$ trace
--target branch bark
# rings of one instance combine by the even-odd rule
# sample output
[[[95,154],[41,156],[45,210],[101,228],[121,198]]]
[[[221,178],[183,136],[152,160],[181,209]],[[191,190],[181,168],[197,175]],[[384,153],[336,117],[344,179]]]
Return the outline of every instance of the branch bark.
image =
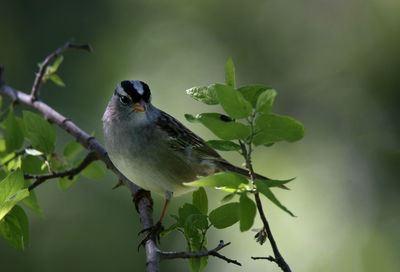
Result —
[[[4,69],[0,64],[0,94],[10,97],[14,102],[18,102],[26,105],[36,110],[40,113],[50,122],[57,125],[71,135],[90,152],[94,154],[99,160],[103,161],[107,168],[109,168],[129,189],[132,195],[135,196],[137,191],[141,188],[133,183],[122,174],[113,164],[103,146],[93,137],[80,128],[69,119],[59,113],[45,103],[34,97],[11,87],[5,84],[4,77]],[[157,272],[159,261],[158,249],[152,239],[149,239],[146,243],[145,247],[147,263],[147,272]],[[144,228],[150,227],[153,225],[152,216],[152,206],[150,202],[147,198],[143,197],[138,200],[138,209],[141,221]],[[64,50],[61,46],[60,52],[64,51],[67,47]],[[53,53],[51,56],[57,54]]]

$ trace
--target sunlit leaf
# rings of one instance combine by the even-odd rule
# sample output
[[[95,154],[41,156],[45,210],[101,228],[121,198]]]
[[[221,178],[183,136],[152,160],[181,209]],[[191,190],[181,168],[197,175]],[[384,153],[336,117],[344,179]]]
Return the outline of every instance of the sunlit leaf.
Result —
[[[252,111],[252,107],[250,103],[244,98],[242,94],[230,86],[221,84],[215,84],[214,87],[217,94],[218,99],[221,105],[227,114],[234,119],[238,119],[245,118],[251,115]]]
[[[186,89],[186,93],[194,99],[209,105],[214,105],[219,104],[219,102],[215,92],[215,90],[211,84],[210,86],[208,86],[194,87],[187,90]]]
[[[32,112],[27,111],[23,111],[23,118],[25,126],[27,132],[27,136],[31,143],[33,148],[43,152],[44,153],[49,154],[53,153],[56,137],[55,131],[51,124],[48,122],[41,116]]]
[[[203,187],[199,187],[199,189],[193,192],[192,197],[192,204],[198,208],[201,213],[207,215],[208,213],[208,200],[206,192],[204,188]]]
[[[187,186],[191,186],[200,187],[200,186],[207,187],[224,187],[237,188],[242,184],[247,184],[248,180],[244,177],[238,174],[231,172],[223,172],[219,173],[216,173],[216,174],[205,177],[193,182],[183,183],[183,184]]]
[[[260,94],[258,98],[256,106],[256,110],[261,113],[269,113],[273,105],[275,98],[277,94],[275,90],[273,89],[268,89]]]
[[[39,156],[43,155],[43,152],[39,151],[35,149],[27,148],[26,150],[25,148],[25,153],[32,156]]]
[[[19,168],[6,177],[0,184],[0,220],[20,201],[25,198],[29,196],[29,192],[28,189],[22,189],[24,186],[24,179],[22,171]]]
[[[64,87],[65,87],[65,84],[60,77],[61,76],[56,75],[58,74],[52,73],[54,74],[50,74],[48,77],[48,79],[49,79],[54,83],[59,86]]]
[[[261,114],[256,120],[256,128],[257,132],[253,139],[253,143],[256,145],[268,144],[280,141],[284,141],[293,142],[299,140],[304,136],[305,130],[304,126],[296,120],[290,117],[273,114]]]
[[[231,141],[223,140],[208,140],[210,141],[206,141],[206,144],[211,147],[217,150],[224,151],[235,151],[240,149],[240,146],[237,144]]]
[[[288,213],[292,216],[296,216],[284,206],[280,203],[280,202],[275,196],[269,188],[269,187],[266,183],[256,180],[255,182],[257,191],[259,192],[265,196],[276,205],[280,208]]]
[[[239,203],[235,202],[236,203],[229,203],[219,207],[210,212],[209,219],[210,221],[215,228],[220,229],[226,228],[236,223],[239,219]]]
[[[234,64],[231,58],[229,58],[225,66],[225,79],[226,85],[230,86],[233,88],[235,88],[235,69]]]
[[[249,230],[253,225],[256,214],[256,206],[254,202],[250,199],[247,197],[246,193],[242,193],[240,197],[239,208],[240,232],[241,231],[243,232]]]

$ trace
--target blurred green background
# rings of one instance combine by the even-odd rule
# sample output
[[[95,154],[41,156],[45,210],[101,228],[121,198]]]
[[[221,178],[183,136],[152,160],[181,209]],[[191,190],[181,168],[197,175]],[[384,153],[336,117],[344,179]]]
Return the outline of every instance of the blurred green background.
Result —
[[[400,213],[395,211],[400,205],[398,171],[400,160],[399,132],[400,98],[400,0],[280,1],[178,1],[146,0],[118,1],[38,1],[2,0],[0,6],[0,62],[6,69],[5,79],[9,85],[24,91],[30,90],[39,61],[71,38],[80,43],[91,43],[94,53],[75,50],[68,51],[59,72],[68,87],[60,88],[51,83],[42,86],[42,99],[102,141],[101,116],[117,83],[125,79],[139,79],[147,82],[152,90],[154,104],[173,115],[205,139],[214,138],[209,131],[199,125],[186,123],[183,113],[197,113],[212,110],[184,95],[187,88],[224,81],[224,65],[230,55],[236,64],[237,86],[256,83],[272,86],[278,91],[274,112],[295,117],[307,127],[306,137],[301,141],[293,144],[280,143],[270,148],[261,148],[254,153],[255,169],[261,174],[280,179],[296,176],[290,191],[274,190],[282,202],[299,217],[292,218],[265,200],[266,213],[282,253],[294,271],[400,271]],[[143,271],[145,267],[144,251],[137,252],[139,221],[127,189],[110,190],[117,180],[111,174],[102,180],[81,179],[66,194],[60,191],[56,182],[49,181],[36,190],[45,218],[29,212],[31,227],[31,246],[22,253],[0,240],[0,271]],[[251,260],[249,256],[266,256],[271,254],[270,247],[255,244],[253,232],[240,233],[237,224],[226,230],[210,232],[209,247],[216,246],[220,238],[233,244],[221,252],[243,263],[243,267],[237,267],[211,257],[207,271],[280,271],[273,263]],[[162,240],[161,248],[168,250],[185,250],[185,244],[178,232]],[[162,271],[188,271],[187,262],[183,260],[162,262]],[[182,203],[190,200],[190,195],[174,198],[169,214],[175,214]],[[224,193],[208,189],[213,207],[217,206]],[[72,138],[58,130],[59,149]],[[163,199],[155,195],[155,219],[159,216]],[[239,157],[229,153],[223,155],[238,165],[242,163]],[[167,215],[166,226],[174,221]]]

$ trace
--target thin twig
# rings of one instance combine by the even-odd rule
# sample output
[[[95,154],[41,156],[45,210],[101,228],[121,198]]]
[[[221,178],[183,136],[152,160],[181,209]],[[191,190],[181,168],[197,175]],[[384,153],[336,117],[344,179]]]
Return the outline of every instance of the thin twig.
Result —
[[[271,230],[263,209],[259,194],[258,192],[255,192],[254,195],[256,202],[257,208],[259,213],[265,229],[267,233],[267,237],[270,242],[270,244],[274,253],[275,258],[271,257],[264,257],[271,261],[276,263],[284,272],[291,272],[291,269],[282,256],[279,251]],[[253,187],[255,183],[255,172],[253,168],[251,159],[252,147],[252,138],[251,138],[247,143],[248,147],[241,141],[239,141],[242,151],[243,155],[246,160],[246,164],[249,171],[249,174]],[[252,135],[254,135],[254,123],[255,115],[253,114],[249,121],[252,131]]]
[[[68,42],[59,48],[47,57],[46,58],[40,66],[39,72],[36,75],[33,86],[31,92],[31,96],[32,100],[36,100],[39,99],[40,91],[40,85],[44,75],[46,71],[47,66],[56,58],[66,50],[70,48],[75,48],[89,51],[89,52],[93,51],[89,44],[76,44],[71,42],[73,41],[68,41]]]
[[[226,256],[220,254],[218,251],[231,244],[230,242],[226,243],[225,243],[221,240],[219,244],[216,248],[213,249],[208,251],[188,252],[169,252],[159,251],[159,253],[161,260],[168,259],[185,258],[200,258],[206,256],[213,256],[221,259],[226,261],[228,263],[232,263],[236,265],[241,266],[241,264],[236,260],[231,259],[226,257]]]
[[[267,256],[269,257],[251,257],[251,259],[256,260],[268,260],[272,262],[276,262],[275,258],[271,256]]]
[[[47,180],[55,178],[64,177],[72,178],[74,176],[78,174],[82,171],[92,162],[99,159],[96,154],[97,153],[91,152],[89,152],[82,162],[76,167],[65,171],[59,172],[54,172],[50,174],[36,175],[25,174],[24,177],[26,179],[36,179],[36,181],[28,187],[29,191],[33,190],[34,189],[38,186],[40,185]]]

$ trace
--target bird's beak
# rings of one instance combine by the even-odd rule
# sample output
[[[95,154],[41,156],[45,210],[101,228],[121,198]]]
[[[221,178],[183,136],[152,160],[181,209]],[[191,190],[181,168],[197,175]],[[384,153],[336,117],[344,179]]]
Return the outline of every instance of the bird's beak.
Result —
[[[134,107],[135,111],[141,112],[145,112],[146,110],[145,108],[146,104],[144,100],[142,98],[140,101],[134,104],[133,105],[133,109]]]

